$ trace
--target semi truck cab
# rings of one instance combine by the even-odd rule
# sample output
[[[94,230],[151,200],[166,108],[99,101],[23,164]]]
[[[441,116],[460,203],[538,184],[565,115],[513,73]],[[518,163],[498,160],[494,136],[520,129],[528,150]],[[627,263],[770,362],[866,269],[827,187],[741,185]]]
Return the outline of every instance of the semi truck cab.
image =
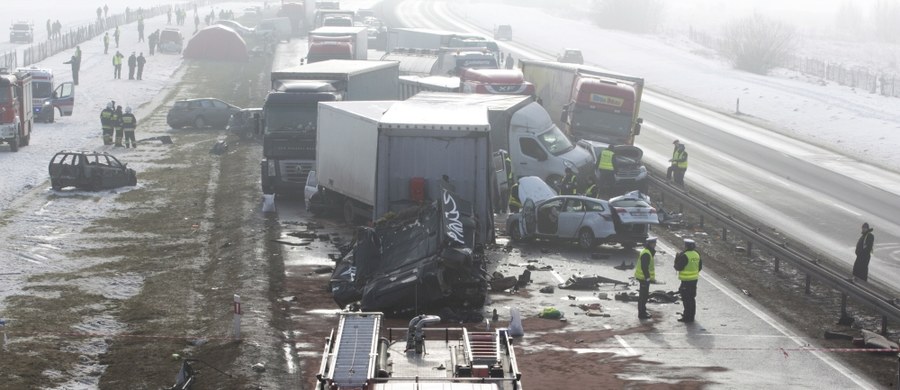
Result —
[[[521,71],[517,69],[465,69],[460,77],[461,92],[466,93],[499,94],[526,95],[530,96],[534,94],[534,85],[526,81]]]
[[[318,102],[342,100],[342,94],[336,87],[337,81],[327,80],[279,81],[277,87],[267,95],[263,108],[264,123],[263,148],[264,158],[261,165],[263,193],[268,194],[293,191],[298,192],[303,189],[309,172],[315,169],[315,161],[317,114]]]
[[[565,124],[569,133],[578,138],[585,138],[613,144],[633,144],[634,136],[639,135],[642,119],[638,118],[632,133],[632,127],[635,115],[637,95],[633,86],[609,80],[593,77],[580,77],[574,85],[571,95],[573,99],[563,108],[561,122]]]

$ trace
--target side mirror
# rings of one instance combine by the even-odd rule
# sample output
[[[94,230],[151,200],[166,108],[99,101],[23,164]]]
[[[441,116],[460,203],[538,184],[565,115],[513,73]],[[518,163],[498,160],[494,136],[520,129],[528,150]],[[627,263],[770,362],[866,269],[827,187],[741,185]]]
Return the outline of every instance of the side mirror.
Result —
[[[640,135],[641,129],[641,124],[639,123],[634,126],[634,135]]]

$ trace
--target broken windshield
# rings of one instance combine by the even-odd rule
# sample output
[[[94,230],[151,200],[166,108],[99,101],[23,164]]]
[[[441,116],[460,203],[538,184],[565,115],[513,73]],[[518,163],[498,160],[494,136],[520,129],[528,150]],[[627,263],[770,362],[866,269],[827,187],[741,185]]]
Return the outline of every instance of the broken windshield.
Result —
[[[541,134],[537,137],[543,146],[555,156],[563,154],[573,149],[574,145],[569,140],[555,125],[551,129]]]

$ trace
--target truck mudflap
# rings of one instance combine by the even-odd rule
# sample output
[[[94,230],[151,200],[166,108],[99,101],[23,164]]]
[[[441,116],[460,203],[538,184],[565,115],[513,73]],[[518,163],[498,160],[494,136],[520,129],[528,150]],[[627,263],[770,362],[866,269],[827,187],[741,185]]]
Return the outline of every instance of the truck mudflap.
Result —
[[[445,207],[446,202],[435,202],[424,206],[409,208],[388,219],[380,220],[374,228],[361,228],[357,242],[353,249],[339,261],[331,278],[330,285],[335,302],[342,307],[359,300],[363,310],[394,312],[450,308],[470,310],[483,304],[487,291],[486,273],[473,248],[475,222],[463,213],[455,214]],[[444,199],[453,197],[452,193],[444,191]]]

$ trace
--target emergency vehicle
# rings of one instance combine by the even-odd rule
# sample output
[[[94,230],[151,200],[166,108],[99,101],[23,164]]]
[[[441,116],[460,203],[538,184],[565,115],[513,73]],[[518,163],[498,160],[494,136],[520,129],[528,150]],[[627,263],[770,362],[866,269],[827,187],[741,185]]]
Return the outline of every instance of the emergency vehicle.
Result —
[[[33,122],[32,99],[32,78],[30,74],[22,72],[11,74],[4,69],[0,69],[0,143],[8,143],[12,152],[17,152],[20,146],[29,145]]]
[[[33,108],[35,121],[40,122],[53,123],[57,112],[62,116],[71,116],[74,108],[74,82],[64,82],[54,87],[54,77],[52,71],[48,69],[41,69],[34,67],[29,68],[19,68],[18,71],[28,73],[32,76],[32,84]]]

